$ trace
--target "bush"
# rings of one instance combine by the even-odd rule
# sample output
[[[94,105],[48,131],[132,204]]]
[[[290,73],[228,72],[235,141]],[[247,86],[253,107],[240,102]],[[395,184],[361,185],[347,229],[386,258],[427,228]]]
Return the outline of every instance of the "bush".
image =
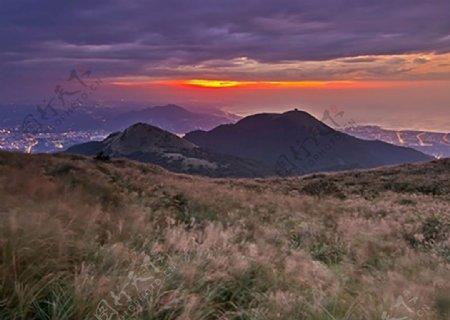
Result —
[[[424,236],[424,240],[427,242],[441,241],[441,240],[445,239],[448,227],[443,223],[435,218],[427,218],[423,223],[421,228],[421,232]]]
[[[218,211],[204,203],[200,200],[190,200],[182,193],[178,193],[173,196],[171,196],[166,200],[165,207],[173,209],[175,215],[175,219],[182,224],[188,229],[198,226],[202,225],[204,222],[209,221],[217,220],[218,215]]]
[[[105,154],[103,151],[99,152],[94,158],[94,160],[103,161],[108,161],[110,160],[110,156]]]
[[[334,182],[323,180],[319,180],[306,184],[301,190],[302,192],[312,196],[320,197],[325,196],[331,196],[336,197],[341,199],[345,199],[345,195],[342,191]]]
[[[401,205],[414,205],[418,203],[415,200],[406,198],[402,198],[396,202]]]
[[[425,183],[421,183],[416,181],[417,182],[388,182],[384,183],[384,189],[400,193],[420,193],[430,195],[440,195],[445,194],[443,188],[439,185],[429,183],[429,182]]]
[[[448,296],[438,298],[436,302],[435,307],[437,310],[439,315],[439,319],[448,319],[448,318],[450,315],[450,299]]]
[[[432,250],[442,257],[447,261],[450,261],[450,248],[443,241],[447,240],[448,235],[449,225],[442,222],[435,218],[431,217],[427,218],[415,232],[406,234],[405,238],[413,248],[424,250]]]
[[[47,168],[46,173],[46,174],[54,177],[58,176],[62,176],[66,175],[72,171],[76,169],[76,167],[69,163],[58,163]]]
[[[248,314],[250,310],[256,307],[259,303],[257,297],[262,296],[270,290],[273,281],[270,271],[258,265],[253,265],[243,272],[234,276],[234,277],[216,286],[211,296],[212,303],[215,307],[214,313],[209,317],[212,319],[221,319],[222,314],[231,313],[240,313],[231,319],[251,319]]]
[[[341,249],[336,245],[324,242],[315,242],[310,248],[310,252],[313,258],[324,263],[328,265],[337,264],[342,261],[343,253]]]

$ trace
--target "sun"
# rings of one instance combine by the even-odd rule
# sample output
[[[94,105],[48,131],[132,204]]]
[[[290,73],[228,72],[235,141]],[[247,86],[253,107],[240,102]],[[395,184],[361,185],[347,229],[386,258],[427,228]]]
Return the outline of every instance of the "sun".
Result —
[[[188,80],[183,82],[183,84],[193,86],[209,88],[226,88],[243,86],[250,83],[246,82],[237,81],[219,80],[206,80],[194,79],[192,80]]]

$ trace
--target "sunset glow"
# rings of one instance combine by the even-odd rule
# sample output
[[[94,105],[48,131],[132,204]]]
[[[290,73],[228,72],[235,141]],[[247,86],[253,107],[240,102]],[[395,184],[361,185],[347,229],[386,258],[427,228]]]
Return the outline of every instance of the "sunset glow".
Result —
[[[175,11],[171,1],[118,1],[116,10],[110,2],[100,4],[91,12],[89,3],[78,4],[64,12],[66,18],[49,25],[40,23],[62,14],[59,7],[50,2],[45,5],[35,1],[24,19],[14,19],[14,13],[22,15],[22,8],[13,1],[2,8],[3,37],[0,64],[3,68],[0,95],[4,104],[33,106],[44,99],[47,92],[54,93],[55,82],[67,92],[64,75],[75,69],[92,71],[91,77],[103,79],[102,90],[97,90],[95,104],[147,106],[171,103],[195,109],[218,109],[243,116],[261,112],[282,112],[296,106],[317,115],[329,105],[338,105],[362,124],[376,124],[395,129],[414,128],[447,131],[450,125],[448,118],[450,78],[450,37],[447,23],[450,1],[439,1],[439,5],[424,1],[343,1],[289,1],[281,5],[278,1],[216,2],[207,4],[203,1],[178,2],[183,8]]]
[[[181,84],[189,85],[194,86],[210,88],[225,88],[243,86],[248,85],[253,83],[251,82],[234,81],[214,80],[203,80],[195,79],[193,80],[189,80],[181,82]]]
[[[232,88],[270,89],[273,88],[298,88],[339,89],[343,89],[347,88],[351,89],[362,88],[376,88],[400,86],[409,84],[411,82],[401,81],[316,81],[250,81],[228,80],[215,80],[203,79],[181,80],[153,81],[137,80],[129,80],[117,81],[111,81],[112,85],[124,87],[143,87],[159,85],[170,86],[177,86],[197,88],[217,89]]]
[[[348,81],[336,81],[332,82],[324,81],[243,81],[221,80],[193,79],[195,80],[188,80],[177,82],[172,82],[172,84],[176,84],[207,88],[219,88],[242,87],[262,88],[279,87],[299,87],[308,88],[329,87],[356,86],[357,84],[356,82]]]

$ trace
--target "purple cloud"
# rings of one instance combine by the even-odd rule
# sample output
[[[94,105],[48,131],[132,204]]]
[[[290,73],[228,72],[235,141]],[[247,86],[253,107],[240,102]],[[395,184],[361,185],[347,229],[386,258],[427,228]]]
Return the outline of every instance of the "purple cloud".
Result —
[[[191,65],[215,59],[226,60],[244,56],[260,62],[273,63],[289,60],[322,60],[369,55],[396,54],[423,52],[450,52],[450,21],[448,17],[450,2],[446,0],[422,1],[418,0],[380,1],[364,0],[285,1],[265,0],[190,1],[178,0],[129,1],[114,0],[63,2],[59,0],[3,0],[0,14],[0,67],[4,74],[20,79],[24,74],[38,71],[45,73],[59,67],[67,69],[77,63],[95,64],[95,68],[105,76],[115,76],[127,74],[149,75],[153,72],[146,65],[168,64]],[[346,62],[367,62],[367,60],[350,59]]]

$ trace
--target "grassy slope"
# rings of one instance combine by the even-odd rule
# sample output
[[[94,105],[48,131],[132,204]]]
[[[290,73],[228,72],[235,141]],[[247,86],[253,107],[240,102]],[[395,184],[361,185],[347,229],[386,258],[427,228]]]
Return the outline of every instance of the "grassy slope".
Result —
[[[305,178],[238,180],[205,178],[172,174],[158,167],[126,161],[101,162],[69,155],[27,155],[0,152],[0,319],[93,319],[98,303],[104,298],[124,318],[155,319],[381,319],[383,315],[391,317],[409,316],[413,319],[448,319],[450,315],[450,209],[450,160],[376,170],[311,176]],[[117,294],[122,287],[123,293],[116,307],[111,292]],[[395,307],[401,294],[410,310],[403,306]],[[130,282],[134,275],[141,278],[134,285]]]

